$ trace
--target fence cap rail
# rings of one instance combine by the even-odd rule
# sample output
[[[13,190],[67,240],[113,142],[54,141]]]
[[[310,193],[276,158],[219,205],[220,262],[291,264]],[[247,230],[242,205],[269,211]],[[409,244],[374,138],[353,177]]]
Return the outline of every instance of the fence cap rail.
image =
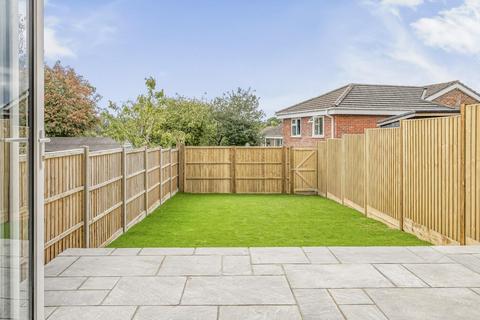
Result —
[[[96,151],[92,151],[89,153],[90,157],[94,157],[99,156],[112,154],[116,153],[120,153],[124,150],[121,148],[114,148],[116,149],[100,150]]]
[[[75,155],[79,155],[84,153],[84,150],[82,149],[73,149],[69,150],[66,150],[50,152],[46,152],[44,156],[45,159],[49,159],[52,158],[70,156]]]

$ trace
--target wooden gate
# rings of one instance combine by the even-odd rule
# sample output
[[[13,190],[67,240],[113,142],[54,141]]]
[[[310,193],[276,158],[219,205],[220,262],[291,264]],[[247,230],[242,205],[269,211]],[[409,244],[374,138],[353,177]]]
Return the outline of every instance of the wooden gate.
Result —
[[[292,165],[290,174],[293,182],[291,185],[291,193],[312,194],[312,193],[316,194],[318,192],[317,181],[317,148],[291,148],[291,157],[290,162]]]

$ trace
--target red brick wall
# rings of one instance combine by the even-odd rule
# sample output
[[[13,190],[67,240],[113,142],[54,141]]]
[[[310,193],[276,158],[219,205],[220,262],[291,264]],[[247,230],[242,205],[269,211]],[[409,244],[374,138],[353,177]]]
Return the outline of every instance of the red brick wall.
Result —
[[[448,106],[455,107],[459,107],[462,103],[469,104],[473,104],[480,103],[480,102],[459,90],[460,89],[455,89],[435,99],[434,102],[440,103]]]
[[[324,138],[320,138],[312,137],[312,125],[309,121],[311,117],[301,118],[301,137],[291,137],[291,119],[283,119],[283,142],[285,146],[309,147],[315,145],[317,141],[323,141],[324,139],[331,138],[331,119],[328,117],[324,117]],[[363,133],[365,128],[373,128],[377,127],[377,123],[378,121],[386,118],[388,116],[379,116],[338,115],[334,116],[335,121],[335,137],[340,138],[345,133],[353,134],[358,133]]]
[[[377,128],[377,122],[384,119],[389,116],[364,115],[335,115],[335,138],[341,138],[343,134],[359,134],[364,133],[364,129],[369,128]]]

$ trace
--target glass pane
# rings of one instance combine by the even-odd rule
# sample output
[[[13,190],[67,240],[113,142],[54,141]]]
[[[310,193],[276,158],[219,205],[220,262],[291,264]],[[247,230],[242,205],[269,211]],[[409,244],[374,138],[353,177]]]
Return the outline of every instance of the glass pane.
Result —
[[[30,287],[29,270],[30,266],[29,249],[29,238],[28,177],[28,124],[29,74],[27,36],[28,17],[27,0],[0,0],[0,7],[0,260],[0,319],[28,319],[30,306]]]

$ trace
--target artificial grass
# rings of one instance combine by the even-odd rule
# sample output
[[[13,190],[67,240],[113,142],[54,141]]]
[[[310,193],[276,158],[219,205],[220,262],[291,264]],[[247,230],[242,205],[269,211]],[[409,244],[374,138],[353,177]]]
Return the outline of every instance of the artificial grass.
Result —
[[[357,211],[341,205],[331,200],[316,196],[284,195],[254,195],[210,194],[206,195],[192,194],[177,194],[115,241],[109,247],[228,247],[243,246],[247,247],[264,246],[368,246],[429,245],[414,236],[388,227],[381,223],[366,217]]]

